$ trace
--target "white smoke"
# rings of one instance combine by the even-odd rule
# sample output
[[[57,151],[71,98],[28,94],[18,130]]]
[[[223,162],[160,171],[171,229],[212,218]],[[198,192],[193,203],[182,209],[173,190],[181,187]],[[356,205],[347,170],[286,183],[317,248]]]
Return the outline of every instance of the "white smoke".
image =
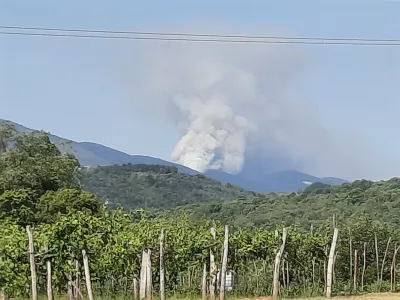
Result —
[[[146,48],[146,65],[141,66],[145,72],[141,74],[141,82],[151,82],[151,96],[146,92],[146,100],[162,110],[175,125],[182,135],[171,155],[172,160],[202,172],[208,169],[221,169],[230,173],[239,172],[243,165],[250,136],[265,130],[264,121],[274,122],[280,112],[276,102],[279,97],[278,92],[284,89],[285,85],[290,85],[291,77],[288,64],[293,64],[297,69],[298,54],[290,51],[285,47],[244,45],[228,45],[196,43],[164,44],[156,51]],[[266,131],[263,140],[268,139]]]
[[[250,130],[255,129],[255,125],[250,121],[232,110],[227,99],[222,95],[215,94],[209,98],[194,98],[178,96],[173,98],[173,101],[181,111],[184,121],[178,125],[184,134],[176,146],[171,156],[173,160],[193,169],[202,172],[210,168],[217,169],[221,168],[228,172],[232,173],[240,171],[243,165],[246,148],[246,139]]]
[[[162,42],[152,42],[136,49],[135,56],[135,72],[129,71],[129,85],[134,94],[136,110],[172,123],[182,135],[171,155],[172,160],[191,168],[202,172],[208,169],[221,169],[230,173],[238,173],[245,162],[256,157],[261,165],[270,158],[277,158],[302,171],[327,174],[334,176],[358,176],[372,166],[364,164],[368,158],[358,154],[361,147],[354,144],[354,139],[346,140],[347,149],[343,148],[343,138],[326,130],[317,117],[315,104],[310,102],[301,92],[300,86],[301,74],[307,71],[308,60],[302,51],[295,45],[272,44],[254,44]]]

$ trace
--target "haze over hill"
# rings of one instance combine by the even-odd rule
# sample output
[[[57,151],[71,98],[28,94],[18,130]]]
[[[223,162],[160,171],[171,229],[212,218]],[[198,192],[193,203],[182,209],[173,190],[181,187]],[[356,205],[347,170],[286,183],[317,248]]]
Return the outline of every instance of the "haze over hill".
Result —
[[[207,170],[204,175],[224,183],[230,183],[248,190],[259,192],[287,192],[296,191],[305,187],[314,182],[321,182],[329,184],[342,184],[345,180],[330,177],[322,178],[299,172],[295,170],[291,170],[272,172],[265,168],[265,164],[260,164],[262,168],[256,165],[245,165],[241,173],[235,175],[215,170]],[[100,144],[89,142],[78,142],[72,141],[50,134],[51,141],[56,144],[61,151],[74,154],[79,160],[81,165],[88,166],[123,164],[149,164],[156,165],[175,166],[180,172],[192,175],[201,173],[184,166],[171,162],[148,156],[136,155],[131,155],[105,146]],[[19,124],[13,123],[18,131],[23,132],[29,132],[34,130]]]

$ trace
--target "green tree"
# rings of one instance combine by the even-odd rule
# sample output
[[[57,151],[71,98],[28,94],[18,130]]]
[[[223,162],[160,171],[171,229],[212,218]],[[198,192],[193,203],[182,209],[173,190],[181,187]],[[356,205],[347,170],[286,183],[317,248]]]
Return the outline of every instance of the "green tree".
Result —
[[[36,204],[38,196],[36,192],[30,189],[23,189],[19,190],[12,190],[6,191],[0,195],[0,216],[2,219],[9,218],[16,220],[18,224],[23,225],[31,224],[35,222],[35,215],[37,211]]]
[[[16,131],[12,124],[11,124],[8,122],[1,122],[0,125],[0,154],[6,152],[8,148],[13,136],[14,136]]]
[[[76,211],[84,211],[90,214],[98,212],[102,206],[95,195],[81,190],[78,177],[79,162],[72,154],[62,154],[56,146],[51,142],[47,133],[43,132],[17,133],[10,123],[1,123],[0,128],[0,219],[13,219],[19,225],[36,224],[44,222],[55,222],[60,216]]]
[[[31,133],[23,133],[11,136],[5,135],[9,139],[4,139],[3,144],[13,142],[12,148],[0,156],[0,193],[9,190],[25,188],[29,188],[37,191],[42,194],[49,190],[56,190],[63,187],[72,187],[78,185],[76,175],[76,171],[79,166],[78,160],[73,156],[69,154],[62,154],[55,145],[51,143],[47,133],[43,132],[35,132]]]
[[[38,218],[40,222],[53,222],[61,215],[65,215],[79,211],[84,211],[93,214],[99,212],[101,207],[100,201],[94,194],[75,188],[63,188],[56,191],[48,191],[43,195],[41,197],[37,205]]]

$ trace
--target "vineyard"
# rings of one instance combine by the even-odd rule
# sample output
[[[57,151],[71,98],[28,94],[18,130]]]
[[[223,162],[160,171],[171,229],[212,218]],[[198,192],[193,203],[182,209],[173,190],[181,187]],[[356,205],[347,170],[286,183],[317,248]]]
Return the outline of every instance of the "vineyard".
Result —
[[[210,271],[210,251],[214,255],[218,271],[221,267],[224,226],[214,223],[192,224],[184,214],[178,219],[149,219],[143,211],[132,213],[104,210],[101,215],[95,216],[82,212],[63,218],[52,224],[42,224],[34,228],[34,249],[38,291],[46,294],[46,262],[50,261],[52,266],[52,283],[55,294],[66,294],[73,281],[85,277],[82,260],[82,250],[86,251],[89,258],[93,291],[95,295],[134,297],[136,288],[134,284],[140,279],[142,254],[145,249],[151,249],[153,295],[157,296],[160,287],[159,250],[160,230],[165,229],[165,250],[163,256],[165,264],[165,289],[167,294],[176,297],[201,294],[204,267],[206,271],[207,291],[212,275]],[[400,239],[396,229],[372,221],[367,217],[361,217],[351,224],[343,221],[337,224],[339,236],[334,255],[334,265],[332,275],[332,289],[334,295],[356,294],[366,292],[396,291],[396,256]],[[309,232],[303,232],[293,227],[287,229],[288,234],[279,265],[279,295],[284,296],[311,296],[324,295],[327,284],[327,267],[333,230],[332,219],[324,226]],[[252,229],[230,228],[227,270],[234,272],[235,282],[231,294],[250,296],[272,295],[274,270],[276,255],[282,245],[282,227],[274,231]],[[27,233],[26,229],[11,222],[1,224],[0,233],[0,283],[7,297],[28,296],[31,291],[31,276]],[[210,228],[216,228],[215,240],[210,232]],[[83,281],[81,290],[87,290]]]
[[[288,219],[300,214],[291,211],[281,225],[265,216],[264,227],[238,226],[232,217],[221,223],[207,218],[192,219],[183,211],[153,215],[142,210],[127,212],[120,209],[112,210],[95,195],[84,190],[80,182],[79,163],[75,157],[61,153],[45,133],[17,134],[10,124],[0,128],[0,298],[30,297],[34,300],[39,296],[68,295],[70,300],[97,297],[146,299],[172,297],[199,297],[213,299],[236,296],[312,297],[328,295],[337,296],[395,291],[399,289],[396,257],[400,246],[400,233],[397,219],[392,218],[399,202],[400,192],[398,180],[388,181],[387,185],[379,184],[365,197],[364,190],[373,184],[361,182],[343,187],[346,193],[337,189],[317,191],[316,194],[329,195],[335,202],[324,202],[316,214],[330,212],[342,202],[347,202],[346,208],[373,199],[379,202],[366,202],[374,209],[381,206],[384,216],[390,216],[391,223],[370,214],[341,214],[323,222],[314,216],[304,217],[303,224],[314,224],[307,231],[304,227],[288,226]],[[269,203],[264,208],[270,215],[285,212],[276,208],[289,200],[284,197],[277,199],[255,199],[257,203]],[[308,195],[305,191],[297,200],[303,206]],[[238,218],[244,214],[245,207],[239,206]],[[264,215],[258,214],[258,221]],[[230,284],[224,289],[229,278]],[[240,205],[250,205],[242,201]]]

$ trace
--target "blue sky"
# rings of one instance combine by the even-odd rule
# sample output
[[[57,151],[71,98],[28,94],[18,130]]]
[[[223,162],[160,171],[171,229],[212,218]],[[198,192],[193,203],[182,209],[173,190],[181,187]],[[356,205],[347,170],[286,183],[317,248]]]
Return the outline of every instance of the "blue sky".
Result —
[[[124,47],[135,47],[135,43],[148,43],[152,42],[87,40],[60,38],[0,36],[0,118],[10,119],[31,128],[44,129],[58,135],[78,141],[95,141],[134,154],[145,154],[167,159],[180,136],[174,127],[163,122],[134,114],[115,76],[109,76],[121,62],[120,53],[126,53]],[[148,30],[154,28],[184,28],[194,20],[226,20],[237,28],[255,27],[261,32],[275,28],[286,30],[298,36],[383,38],[400,38],[400,2],[371,0],[333,0],[215,1],[90,1],[0,0],[0,25],[31,26],[120,30]],[[301,91],[318,105],[318,118],[331,130],[354,133],[381,157],[381,170],[364,176],[375,179],[400,175],[393,166],[400,166],[400,141],[398,137],[400,106],[400,47],[303,46],[309,62],[308,70],[301,79]]]

